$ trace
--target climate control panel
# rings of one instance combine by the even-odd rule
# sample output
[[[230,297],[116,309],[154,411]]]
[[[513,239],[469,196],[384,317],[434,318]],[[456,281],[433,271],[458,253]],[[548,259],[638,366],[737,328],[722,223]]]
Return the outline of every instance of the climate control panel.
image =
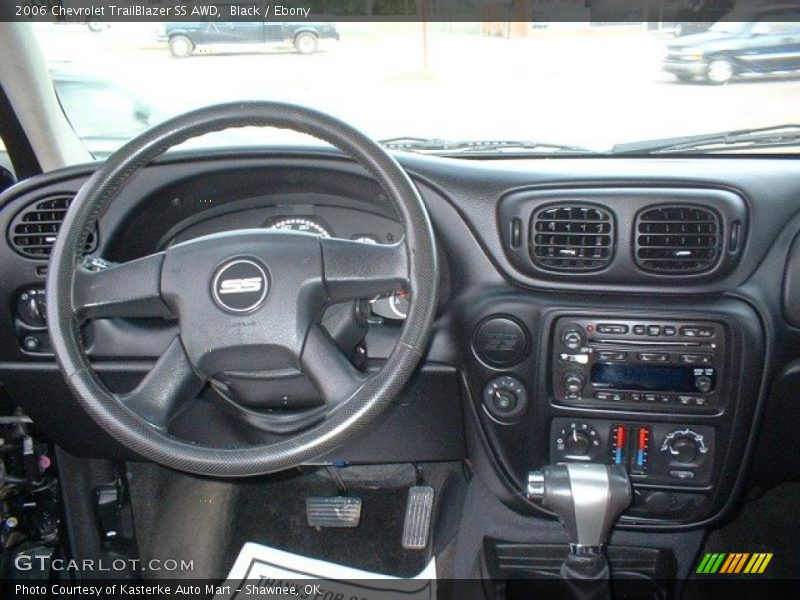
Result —
[[[714,463],[714,427],[691,424],[623,422],[603,419],[557,418],[552,421],[550,440],[550,463],[573,462],[601,462],[625,467],[633,480],[653,484],[699,486],[707,485],[711,481]]]

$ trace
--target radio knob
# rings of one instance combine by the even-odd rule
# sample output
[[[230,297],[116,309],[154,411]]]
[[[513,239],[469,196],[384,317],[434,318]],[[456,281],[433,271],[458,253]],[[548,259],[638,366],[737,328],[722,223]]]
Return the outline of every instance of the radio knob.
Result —
[[[565,373],[563,380],[564,387],[567,393],[576,395],[581,393],[585,385],[585,378],[583,374],[575,371]]]
[[[695,378],[695,387],[699,392],[706,393],[710,391],[712,386],[712,382],[711,378],[705,375],[702,375]]]
[[[574,457],[579,456],[587,456],[591,447],[591,441],[588,434],[582,431],[573,430],[564,441],[565,455]]]
[[[586,342],[586,337],[582,328],[578,326],[572,326],[565,329],[562,333],[562,342],[566,348],[573,351],[582,348]]]

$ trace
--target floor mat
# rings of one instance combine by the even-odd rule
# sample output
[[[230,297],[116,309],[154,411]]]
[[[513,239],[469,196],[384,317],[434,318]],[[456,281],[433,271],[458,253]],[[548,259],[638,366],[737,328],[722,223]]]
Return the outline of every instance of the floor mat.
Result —
[[[414,484],[414,471],[410,468],[391,467],[358,480],[348,479],[346,483],[348,494],[362,498],[361,522],[357,528],[348,529],[313,528],[307,525],[304,499],[309,496],[334,496],[340,493],[339,487],[325,470],[317,470],[300,477],[288,477],[283,480],[269,479],[244,483],[240,486],[234,510],[236,516],[231,531],[226,560],[230,563],[245,542],[255,542],[323,560],[336,562],[360,569],[402,577],[413,577],[425,567],[430,558],[430,551],[405,550],[401,545],[403,525],[408,488]]]
[[[405,550],[401,544],[408,489],[421,479],[436,489],[436,515],[455,504],[452,488],[458,490],[459,465],[443,464],[424,464],[422,475],[410,465],[363,466],[340,469],[333,475],[326,469],[309,469],[247,480],[219,481],[177,473],[151,464],[129,464],[131,499],[142,558],[181,558],[194,560],[194,571],[186,574],[172,572],[169,576],[223,578],[234,563],[245,543],[252,542],[309,557],[395,577],[414,577],[428,565],[433,554],[432,543],[424,550]],[[305,499],[310,496],[335,496],[343,493],[342,484],[347,494],[363,499],[360,526],[350,529],[312,528],[306,521]],[[444,524],[452,519],[441,516],[436,518]],[[436,535],[437,539],[446,539],[448,535]]]
[[[242,548],[227,579],[215,596],[213,600],[246,600],[256,598],[308,597],[321,598],[374,598],[382,600],[431,600],[436,598],[436,575],[435,558],[416,578],[405,579],[387,578],[383,575],[314,559],[253,543],[247,543]]]

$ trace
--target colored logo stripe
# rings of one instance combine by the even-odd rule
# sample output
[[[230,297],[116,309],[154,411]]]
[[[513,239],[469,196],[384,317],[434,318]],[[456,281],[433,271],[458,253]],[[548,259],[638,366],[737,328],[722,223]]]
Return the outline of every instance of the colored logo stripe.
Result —
[[[773,553],[706,553],[697,568],[695,573],[704,574],[737,574],[741,573],[750,574],[762,574],[773,557]]]
[[[711,574],[716,573],[726,556],[726,553],[707,553],[699,566],[696,572],[699,573]]]

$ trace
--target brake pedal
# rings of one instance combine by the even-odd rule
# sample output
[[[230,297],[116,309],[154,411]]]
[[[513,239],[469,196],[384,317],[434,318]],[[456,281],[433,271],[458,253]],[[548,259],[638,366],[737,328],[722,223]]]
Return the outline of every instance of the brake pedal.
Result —
[[[419,550],[426,548],[429,536],[433,509],[434,489],[429,486],[414,486],[409,489],[402,539],[402,547],[406,549]]]
[[[334,497],[306,497],[306,512],[308,525],[312,527],[343,528],[353,528],[359,526],[362,503],[361,498],[346,496],[336,496]]]

